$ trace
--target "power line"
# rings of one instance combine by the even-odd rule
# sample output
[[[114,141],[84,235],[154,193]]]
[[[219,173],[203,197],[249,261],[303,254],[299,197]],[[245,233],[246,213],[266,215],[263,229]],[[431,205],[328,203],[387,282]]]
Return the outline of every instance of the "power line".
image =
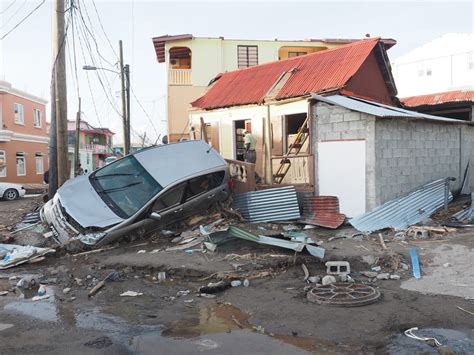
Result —
[[[24,0],[20,5],[6,21],[4,21],[0,27],[1,28],[2,28],[6,27],[9,22],[24,8],[27,3],[27,0]]]
[[[110,40],[105,30],[100,17],[94,0],[92,0],[92,3],[97,17],[101,28],[109,45],[117,60],[119,59],[117,53]]]
[[[133,89],[133,87],[131,87],[131,91],[136,101],[139,105],[142,110],[150,123],[151,124],[154,131],[157,137],[159,137],[159,135],[155,126],[152,119],[149,114],[148,114],[143,106],[136,95]]]
[[[3,40],[5,38],[12,32],[17,28],[25,21],[35,12],[46,2],[46,0],[42,0],[42,2],[38,5],[31,11],[18,23],[11,29],[5,34],[0,38],[0,40]]]

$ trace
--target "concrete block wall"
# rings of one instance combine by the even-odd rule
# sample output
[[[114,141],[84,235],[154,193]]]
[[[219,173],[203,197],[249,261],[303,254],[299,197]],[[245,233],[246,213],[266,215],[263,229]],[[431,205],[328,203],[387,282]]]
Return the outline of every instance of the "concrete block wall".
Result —
[[[465,165],[474,152],[474,127],[467,126],[462,124],[450,124],[431,121],[425,121],[405,119],[388,119],[378,118],[375,125],[375,174],[376,206],[407,193],[430,181],[442,178],[453,177],[457,179],[451,186],[452,190],[459,189],[463,178]]]

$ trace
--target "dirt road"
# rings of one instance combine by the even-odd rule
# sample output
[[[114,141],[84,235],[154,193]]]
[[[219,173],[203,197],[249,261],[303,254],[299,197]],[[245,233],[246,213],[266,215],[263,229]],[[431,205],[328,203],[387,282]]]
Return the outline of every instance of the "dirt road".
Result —
[[[350,262],[353,277],[380,290],[383,299],[366,306],[349,308],[333,307],[309,302],[306,297],[307,283],[303,281],[302,262],[307,266],[311,275],[324,276],[325,268],[321,261],[304,253],[296,255],[277,248],[260,246],[246,241],[230,242],[219,247],[216,253],[165,251],[172,244],[169,238],[122,243],[102,252],[71,256],[62,251],[38,264],[22,266],[0,272],[0,291],[10,290],[9,294],[0,297],[0,353],[143,354],[193,354],[201,352],[212,354],[283,354],[376,352],[393,354],[438,351],[425,343],[405,337],[402,331],[417,326],[425,336],[435,336],[444,345],[456,352],[474,352],[473,316],[457,308],[474,311],[474,291],[462,297],[438,294],[433,286],[426,295],[422,289],[413,290],[399,287],[403,283],[412,279],[411,270],[395,270],[402,280],[370,280],[359,273],[370,269],[369,259],[390,260],[375,239],[352,240],[344,239],[329,240],[330,236],[350,234],[350,230],[344,229],[335,233],[322,230],[309,231],[313,237],[323,242],[329,260],[346,260]],[[407,246],[416,246],[421,256],[423,277],[433,277],[439,253],[462,248],[468,260],[473,260],[474,234],[450,235],[441,240],[414,241],[407,244],[387,242],[391,255],[399,255],[401,262],[409,264]],[[228,274],[250,277],[250,285],[230,288],[210,298],[198,297],[197,288]],[[36,302],[31,299],[37,290],[22,291],[13,286],[25,275],[32,275],[46,284],[50,298]],[[7,212],[28,208],[28,202],[21,200],[6,204],[0,203],[0,224],[11,225],[22,213]],[[448,283],[472,285],[471,274],[461,273],[463,280],[456,279],[456,270],[466,270],[465,260],[450,260],[450,278]],[[108,282],[97,295],[88,299],[88,293],[95,283],[115,271],[121,272],[119,280]],[[119,297],[124,291],[135,291],[143,294],[135,297]],[[166,280],[158,281],[158,272],[166,272]]]

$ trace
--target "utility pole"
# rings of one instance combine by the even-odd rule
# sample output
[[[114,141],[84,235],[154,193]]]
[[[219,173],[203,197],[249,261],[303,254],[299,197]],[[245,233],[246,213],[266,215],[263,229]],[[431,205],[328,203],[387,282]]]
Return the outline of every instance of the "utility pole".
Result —
[[[126,113],[127,119],[126,117],[127,125],[127,143],[129,151],[131,148],[131,141],[130,134],[131,136],[130,115],[130,67],[127,63],[124,67],[125,80],[126,88],[126,105],[127,111],[126,109],[127,115]]]
[[[66,77],[66,71],[65,50],[66,46],[65,19],[65,0],[54,0],[53,33],[53,58],[55,58],[54,75],[55,101],[51,104],[56,106],[56,129],[57,151],[57,184],[59,188],[69,177],[68,164],[67,124],[67,100]]]
[[[51,117],[49,147],[49,151],[48,186],[49,184],[48,193],[49,199],[53,198],[56,192],[58,187],[57,174],[57,150],[56,127],[56,108],[55,101],[56,103],[55,87],[54,82],[52,82],[51,89]],[[54,68],[53,67],[53,81],[54,79]],[[55,57],[53,56],[53,62]]]
[[[81,99],[79,96],[79,104],[78,111],[76,117],[76,123],[75,138],[74,159],[74,176],[77,176],[77,172],[79,168],[80,160],[79,161],[80,157],[79,151],[80,147],[80,135],[81,115]]]
[[[120,67],[121,85],[122,112],[123,127],[124,141],[124,155],[129,154],[130,148],[130,133],[128,129],[127,109],[126,100],[126,89],[125,68],[123,62],[123,52],[122,39],[119,42],[119,63]]]

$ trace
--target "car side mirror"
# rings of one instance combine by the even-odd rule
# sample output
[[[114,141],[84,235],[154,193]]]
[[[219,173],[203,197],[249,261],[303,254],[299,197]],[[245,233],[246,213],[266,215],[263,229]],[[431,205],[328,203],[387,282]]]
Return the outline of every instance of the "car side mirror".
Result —
[[[152,212],[149,217],[150,218],[157,221],[160,221],[162,217],[161,216],[160,214],[156,212]]]

